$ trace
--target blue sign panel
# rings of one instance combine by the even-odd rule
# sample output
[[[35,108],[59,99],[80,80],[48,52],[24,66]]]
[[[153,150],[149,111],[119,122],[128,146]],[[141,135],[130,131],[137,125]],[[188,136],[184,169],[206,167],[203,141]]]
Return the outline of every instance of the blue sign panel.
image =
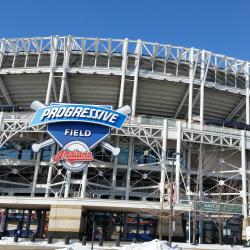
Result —
[[[34,101],[30,107],[36,111],[29,127],[47,124],[47,131],[51,138],[41,143],[34,143],[32,146],[32,150],[37,153],[41,148],[57,142],[62,148],[56,155],[52,157],[52,161],[54,164],[61,163],[67,170],[76,172],[81,170],[88,166],[89,162],[94,160],[94,157],[91,151],[96,145],[110,135],[110,128],[120,129],[127,118],[127,114],[131,114],[131,108],[127,105],[121,107],[116,111],[112,110],[112,106],[107,105],[103,106],[75,104],[55,103],[51,103],[50,106],[46,106],[38,101]],[[103,142],[99,145],[106,150],[110,151],[115,156],[119,155],[120,149],[113,146],[106,142]]]
[[[84,122],[98,124],[110,127],[117,128],[121,128],[124,122],[126,121],[127,115],[115,111],[106,107],[89,105],[73,104],[54,104],[49,106],[43,107],[37,110],[29,126],[35,126],[49,123],[68,122]]]
[[[61,122],[59,123],[52,123],[48,124],[47,132],[48,132],[53,139],[57,141],[57,143],[63,146],[72,141],[81,141],[85,143],[90,149],[92,148],[105,138],[110,135],[110,128],[102,125],[96,124],[91,124],[79,122]]]

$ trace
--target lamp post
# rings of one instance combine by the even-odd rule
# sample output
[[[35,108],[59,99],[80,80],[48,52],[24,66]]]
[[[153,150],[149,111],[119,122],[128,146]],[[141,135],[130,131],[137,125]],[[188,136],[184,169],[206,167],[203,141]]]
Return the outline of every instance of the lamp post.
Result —
[[[173,219],[173,181],[174,165],[174,158],[181,153],[173,153],[172,160],[171,174],[170,185],[170,193],[169,204],[170,208],[169,223],[169,238],[168,236],[169,244],[170,249],[172,245],[172,233],[173,227],[172,229]]]

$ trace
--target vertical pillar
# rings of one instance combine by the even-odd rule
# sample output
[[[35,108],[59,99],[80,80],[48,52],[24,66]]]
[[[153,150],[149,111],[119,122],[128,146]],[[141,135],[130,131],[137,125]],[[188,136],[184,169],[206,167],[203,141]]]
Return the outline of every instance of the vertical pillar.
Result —
[[[250,125],[250,115],[249,100],[250,93],[249,86],[249,67],[248,62],[245,66],[245,78],[246,94],[246,124],[249,125]]]
[[[205,78],[204,80],[205,76],[205,52],[206,51],[202,50],[201,61],[201,70],[200,77],[201,81],[200,90],[200,128],[203,129],[204,121],[204,90]]]
[[[189,58],[189,80],[190,78],[189,85],[189,94],[188,111],[188,127],[191,128],[192,121],[192,117],[193,99],[193,89],[194,71],[194,50],[195,49],[191,48]]]
[[[165,189],[166,168],[166,158],[167,146],[168,120],[166,119],[164,119],[164,122],[162,134],[162,143],[161,162],[161,170],[160,189],[160,195],[161,211],[159,221],[159,239],[162,240],[162,236],[163,214],[164,203]],[[171,184],[172,186],[172,183]]]
[[[177,121],[177,134],[176,151],[176,171],[175,175],[176,191],[176,203],[179,203],[180,201],[180,162],[181,144],[181,121]]]
[[[200,144],[199,157],[198,177],[199,193],[199,201],[203,201],[203,144]],[[204,215],[200,214],[199,221],[199,243],[202,244],[203,242],[203,216]]]
[[[71,179],[71,171],[67,170],[66,175],[66,181],[65,185],[64,198],[68,198],[69,196],[70,187]]]
[[[162,144],[161,161],[161,172],[160,189],[160,201],[162,205],[163,206],[165,191],[165,186],[166,168],[166,160],[167,142],[168,124],[168,120],[166,119],[164,119],[164,126],[162,134]]]
[[[50,187],[52,177],[53,167],[51,164],[51,163],[49,164],[48,173],[46,187],[45,193],[45,197],[49,197]],[[53,144],[52,147],[50,162],[52,162],[52,158],[55,154],[56,150],[56,144]]]
[[[117,174],[118,160],[118,156],[115,156],[114,159],[113,167],[112,178],[111,194],[111,199],[114,199],[115,197],[116,181]],[[116,136],[115,141],[115,146],[118,147],[119,147],[119,138],[120,137]]]
[[[65,87],[67,79],[67,72],[69,60],[70,55],[71,41],[71,37],[66,37],[64,43],[64,54],[63,69],[63,73],[61,83],[59,99],[59,102],[63,102]],[[64,198],[68,198],[70,189],[71,177],[71,172],[67,170],[66,175],[66,182],[65,187]]]
[[[123,106],[124,92],[126,76],[127,67],[127,63],[128,55],[127,56],[128,50],[128,39],[126,38],[123,43],[122,61],[122,70],[121,81],[120,88],[119,101],[118,106],[119,108]]]
[[[245,241],[247,240],[246,233],[246,227],[249,226],[248,215],[247,193],[247,182],[246,184],[247,179],[246,162],[246,140],[245,142],[246,137],[245,137],[246,135],[244,130],[242,130],[241,139],[241,167],[242,185],[242,192],[241,192],[243,203],[242,209],[243,215],[242,235],[242,240]]]
[[[128,161],[128,166],[126,180],[126,185],[125,196],[125,200],[129,200],[130,184],[131,171],[133,163],[134,147],[134,138],[131,137],[129,143]]]
[[[29,209],[28,212],[26,224],[25,230],[26,228],[26,233],[25,237],[27,237],[28,239],[29,235],[29,231],[31,222],[32,210]]]
[[[188,147],[187,158],[187,188],[189,198],[190,196],[190,190],[191,192],[190,183],[191,178],[190,180],[191,175],[190,170],[191,172],[191,143],[188,143]]]
[[[246,145],[245,136],[245,132],[246,131],[242,130],[241,141],[241,165],[242,183],[242,189],[243,207],[243,214],[244,218],[247,218],[248,213],[247,196],[247,179],[246,162]]]
[[[61,84],[61,85],[59,97],[59,102],[63,102],[64,92],[67,79],[67,75],[65,69],[64,70],[62,75]]]
[[[191,190],[190,183],[191,177],[190,179],[191,175],[191,143],[188,143],[187,161],[187,188],[189,204],[189,213],[188,218],[189,218],[188,222],[189,226],[188,235],[188,242],[190,245],[191,241]]]
[[[34,197],[35,195],[35,191],[37,182],[39,167],[40,167],[41,153],[42,151],[40,150],[36,155],[36,161],[34,173],[32,185],[31,197]]]
[[[139,73],[140,59],[141,55],[142,41],[138,39],[136,51],[137,56],[135,62],[135,66],[134,81],[132,97],[131,105],[132,109],[132,117],[135,117],[136,105],[137,94],[138,84]]]
[[[6,43],[5,39],[2,39],[1,43],[0,52],[0,69],[2,67],[2,63],[4,55],[5,49],[5,43]]]
[[[51,93],[53,81],[54,73],[54,69],[56,65],[57,49],[58,39],[57,35],[56,37],[51,37],[51,48],[50,65],[50,71],[48,85],[46,95],[45,105],[48,105],[50,102]]]
[[[88,166],[84,168],[82,178],[82,185],[80,197],[83,198],[87,197],[86,196],[86,192],[87,180],[88,169]]]

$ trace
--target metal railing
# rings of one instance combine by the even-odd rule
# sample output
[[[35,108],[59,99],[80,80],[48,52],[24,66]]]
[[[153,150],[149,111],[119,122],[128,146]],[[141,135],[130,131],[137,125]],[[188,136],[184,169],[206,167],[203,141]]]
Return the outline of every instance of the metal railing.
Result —
[[[241,130],[239,129],[230,128],[222,126],[212,125],[203,125],[202,129],[199,122],[193,122],[190,127],[189,127],[187,122],[185,120],[181,120],[182,126],[182,128],[189,128],[196,130],[200,130],[215,133],[221,133],[233,135],[241,135]],[[152,117],[140,115],[134,118],[135,122],[136,122],[142,125],[149,125],[153,126],[162,127],[164,122],[166,118],[158,117]],[[2,117],[2,120],[9,120],[7,121],[22,119],[20,118],[32,116],[33,112],[0,112],[0,117]],[[168,122],[168,127],[171,129],[176,128],[177,121],[180,121],[176,119],[167,118]],[[246,135],[250,137],[250,131],[246,131]]]

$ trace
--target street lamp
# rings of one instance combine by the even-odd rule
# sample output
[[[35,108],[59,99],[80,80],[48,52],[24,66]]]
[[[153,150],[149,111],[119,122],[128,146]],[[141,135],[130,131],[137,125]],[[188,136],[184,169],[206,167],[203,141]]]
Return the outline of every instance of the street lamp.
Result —
[[[173,227],[172,229],[173,217],[173,182],[174,166],[174,158],[178,155],[180,155],[180,153],[173,153],[172,160],[171,174],[170,185],[170,193],[169,204],[170,208],[169,223],[169,238],[168,236],[169,244],[170,249],[172,245],[172,231]]]

